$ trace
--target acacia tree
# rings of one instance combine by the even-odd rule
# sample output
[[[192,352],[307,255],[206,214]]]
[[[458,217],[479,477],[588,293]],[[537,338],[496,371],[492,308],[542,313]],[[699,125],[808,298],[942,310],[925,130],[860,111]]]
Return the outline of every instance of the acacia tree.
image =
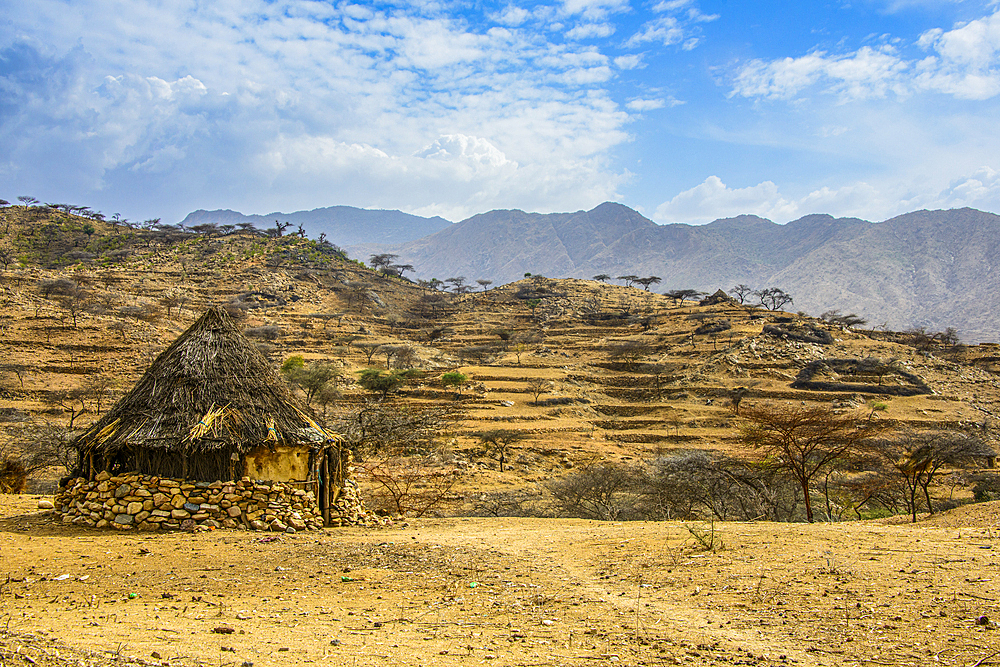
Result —
[[[777,287],[770,287],[753,292],[758,297],[760,304],[772,311],[776,311],[793,302],[792,296]]]
[[[666,296],[667,296],[675,300],[675,305],[681,306],[686,299],[697,299],[705,294],[703,292],[692,289],[677,289],[666,292]]]
[[[934,512],[929,491],[942,467],[968,466],[980,459],[995,457],[996,453],[978,436],[956,431],[907,431],[894,438],[877,441],[879,452],[892,469],[902,478],[906,493],[905,503],[915,524],[917,519],[918,494],[922,493],[929,514]]]
[[[605,283],[611,278],[610,274],[602,273],[596,275],[592,277],[592,280],[599,281]]]
[[[378,254],[372,254],[369,259],[369,263],[372,268],[376,270],[380,270],[385,269],[392,265],[399,256],[395,254],[387,253],[382,253]]]
[[[636,275],[628,274],[629,275],[618,276],[617,279],[625,282],[625,287],[631,287],[640,278]]]
[[[853,414],[836,414],[830,406],[798,406],[762,403],[744,408],[739,426],[743,443],[760,452],[775,465],[784,469],[796,479],[803,494],[807,521],[814,522],[810,490],[811,483],[818,475],[860,453],[876,434],[885,427],[878,421],[861,421]]]
[[[635,280],[634,282],[643,286],[647,292],[652,284],[658,284],[661,282],[661,278],[654,276],[647,277],[641,278]]]
[[[826,311],[820,315],[820,319],[842,327],[850,328],[863,325],[867,323],[866,319],[858,316],[854,313],[844,314],[838,309],[835,309]]]
[[[467,285],[465,276],[457,276],[455,277],[447,278],[444,282],[452,285],[452,291],[456,294],[463,294],[468,292],[471,288]]]
[[[500,473],[504,471],[504,466],[508,458],[508,455],[513,444],[525,438],[525,433],[516,430],[506,429],[493,429],[491,430],[475,432],[473,435],[478,438],[486,454],[494,456],[498,460]]]
[[[443,387],[455,387],[458,395],[460,396],[462,392],[462,389],[468,381],[468,376],[458,371],[452,371],[443,374],[441,379]]]
[[[380,393],[384,400],[389,393],[396,391],[403,383],[403,378],[397,373],[393,372],[387,373],[379,369],[370,368],[359,371],[360,376],[358,382],[363,388],[373,393]]]

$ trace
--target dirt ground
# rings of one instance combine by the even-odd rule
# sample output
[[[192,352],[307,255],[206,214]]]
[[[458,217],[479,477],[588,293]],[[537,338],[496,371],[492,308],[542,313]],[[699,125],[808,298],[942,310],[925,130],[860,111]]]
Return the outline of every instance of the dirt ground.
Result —
[[[673,522],[623,523],[572,520],[459,518],[419,520],[380,530],[351,528],[283,536],[227,530],[196,534],[125,534],[65,527],[36,509],[38,496],[0,496],[0,665],[194,664],[244,667],[312,663],[351,665],[673,665],[1000,665],[1000,502],[967,507],[913,525],[872,522],[821,524],[724,523],[713,526]]]

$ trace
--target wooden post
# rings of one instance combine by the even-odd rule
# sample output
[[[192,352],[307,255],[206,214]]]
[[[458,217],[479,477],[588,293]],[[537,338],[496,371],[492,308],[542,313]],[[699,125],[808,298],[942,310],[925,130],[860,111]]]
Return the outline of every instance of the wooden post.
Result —
[[[324,450],[321,467],[320,493],[321,497],[321,507],[324,525],[329,526],[331,521],[330,512],[330,482],[331,484],[329,466],[328,462],[329,454],[329,450]]]

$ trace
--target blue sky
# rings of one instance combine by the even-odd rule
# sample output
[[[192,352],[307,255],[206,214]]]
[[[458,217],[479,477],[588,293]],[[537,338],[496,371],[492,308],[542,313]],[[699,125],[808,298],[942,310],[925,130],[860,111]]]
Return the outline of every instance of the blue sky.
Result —
[[[135,220],[157,217],[173,223],[195,208],[229,208],[252,214],[340,205],[397,209],[456,220],[498,207],[545,212],[588,209],[606,200],[620,201],[658,222],[701,223],[746,212],[785,222],[814,212],[881,220],[915,209],[970,206],[1000,212],[1000,3],[965,0],[718,1],[700,0],[563,0],[552,2],[346,2],[234,0],[0,0],[0,196],[86,205]]]

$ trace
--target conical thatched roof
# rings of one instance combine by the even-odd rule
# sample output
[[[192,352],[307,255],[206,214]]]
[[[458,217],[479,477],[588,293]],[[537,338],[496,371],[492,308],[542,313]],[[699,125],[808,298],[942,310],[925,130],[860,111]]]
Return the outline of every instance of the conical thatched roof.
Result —
[[[186,477],[212,476],[225,470],[234,453],[240,456],[262,445],[321,445],[331,437],[313,420],[309,409],[300,404],[266,359],[242,333],[222,308],[211,308],[157,358],[140,380],[115,406],[75,441],[83,463],[99,468],[124,467],[154,474],[179,474],[178,460],[183,459]]]

